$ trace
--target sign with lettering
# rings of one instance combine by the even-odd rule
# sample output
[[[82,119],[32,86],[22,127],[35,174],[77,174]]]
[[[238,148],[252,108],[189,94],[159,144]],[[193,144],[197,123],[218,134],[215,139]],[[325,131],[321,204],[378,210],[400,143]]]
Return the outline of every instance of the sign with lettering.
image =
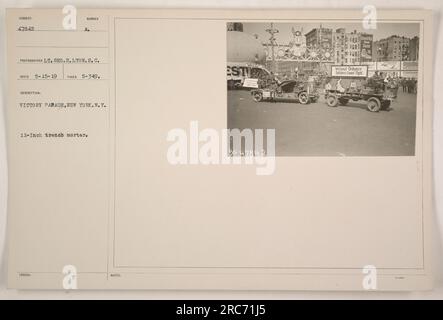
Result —
[[[271,73],[264,67],[260,65],[255,65],[244,63],[228,63],[227,68],[227,80],[243,80],[247,78],[254,78],[256,79],[264,77]]]
[[[346,66],[331,66],[331,75],[334,77],[367,77],[368,71],[368,66],[366,65],[350,65]]]
[[[251,78],[247,78],[244,80],[243,87],[252,88],[258,88],[258,79]]]

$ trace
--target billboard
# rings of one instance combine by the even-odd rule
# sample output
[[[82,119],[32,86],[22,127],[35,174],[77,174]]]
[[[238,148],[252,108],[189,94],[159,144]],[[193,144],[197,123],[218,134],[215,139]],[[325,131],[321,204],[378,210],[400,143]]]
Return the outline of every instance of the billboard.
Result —
[[[377,70],[384,71],[391,71],[400,70],[400,61],[380,61],[382,62],[377,62]]]
[[[409,78],[416,78],[418,71],[418,61],[382,61],[380,62],[362,62],[362,64],[367,65],[369,71],[368,76],[370,77],[374,75],[375,71],[379,71],[383,73],[384,76],[389,75],[395,77],[399,76]]]
[[[418,71],[418,61],[402,61],[402,65],[401,69],[404,71]]]
[[[361,42],[361,57],[363,61],[371,61],[372,59],[372,39],[362,39]]]
[[[247,78],[260,78],[269,75],[269,71],[267,69],[260,65],[245,63],[227,62],[227,80],[240,80],[242,81]]]

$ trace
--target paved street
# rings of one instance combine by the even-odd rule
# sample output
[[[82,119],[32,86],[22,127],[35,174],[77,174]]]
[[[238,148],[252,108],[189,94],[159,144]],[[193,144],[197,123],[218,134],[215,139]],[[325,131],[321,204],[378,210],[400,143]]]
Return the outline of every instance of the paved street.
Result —
[[[267,128],[276,128],[276,156],[397,156],[414,155],[415,143],[416,95],[401,92],[400,87],[398,99],[392,103],[390,111],[382,111],[375,113],[369,112],[364,101],[354,102],[350,101],[347,106],[339,106],[335,108],[328,107],[322,98],[316,103],[305,105],[292,102],[263,102],[257,103],[253,101],[248,91],[236,90],[228,91],[228,128],[250,129]]]

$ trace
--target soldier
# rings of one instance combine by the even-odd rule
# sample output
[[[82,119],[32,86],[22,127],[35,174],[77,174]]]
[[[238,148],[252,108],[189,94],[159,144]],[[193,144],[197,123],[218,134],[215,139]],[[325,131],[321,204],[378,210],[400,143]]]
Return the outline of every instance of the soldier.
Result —
[[[367,86],[371,88],[375,91],[384,90],[384,86],[383,79],[377,70],[372,77],[368,78],[367,85]]]
[[[390,93],[393,97],[397,97],[398,91],[398,85],[397,80],[393,77],[389,75],[385,80],[386,84],[385,83],[385,88],[387,88],[386,92]]]
[[[400,80],[400,84],[402,87],[402,92],[405,93],[406,91],[406,80],[403,76]]]
[[[392,79],[391,85],[392,91],[393,92],[395,97],[399,96],[398,95],[399,83],[399,78],[397,75],[396,77]]]

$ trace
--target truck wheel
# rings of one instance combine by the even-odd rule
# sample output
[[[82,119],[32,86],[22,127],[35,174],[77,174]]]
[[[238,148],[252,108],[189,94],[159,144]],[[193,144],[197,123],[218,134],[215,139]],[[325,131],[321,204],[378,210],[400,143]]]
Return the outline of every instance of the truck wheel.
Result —
[[[327,105],[331,107],[336,107],[338,104],[338,98],[334,95],[329,95],[326,100]]]
[[[343,98],[339,98],[339,103],[342,105],[347,105],[347,104],[349,101],[349,99]]]
[[[381,103],[379,99],[375,97],[373,97],[368,99],[367,107],[369,111],[374,112],[378,112],[381,108]]]
[[[307,94],[308,93],[302,92],[300,94],[299,92],[298,98],[299,102],[304,105],[309,103],[309,98]]]
[[[381,107],[384,111],[385,110],[389,109],[391,102],[390,100],[383,100],[381,103]]]
[[[261,102],[263,100],[263,96],[262,92],[258,91],[257,91],[253,93],[252,96],[254,101],[257,102]]]

